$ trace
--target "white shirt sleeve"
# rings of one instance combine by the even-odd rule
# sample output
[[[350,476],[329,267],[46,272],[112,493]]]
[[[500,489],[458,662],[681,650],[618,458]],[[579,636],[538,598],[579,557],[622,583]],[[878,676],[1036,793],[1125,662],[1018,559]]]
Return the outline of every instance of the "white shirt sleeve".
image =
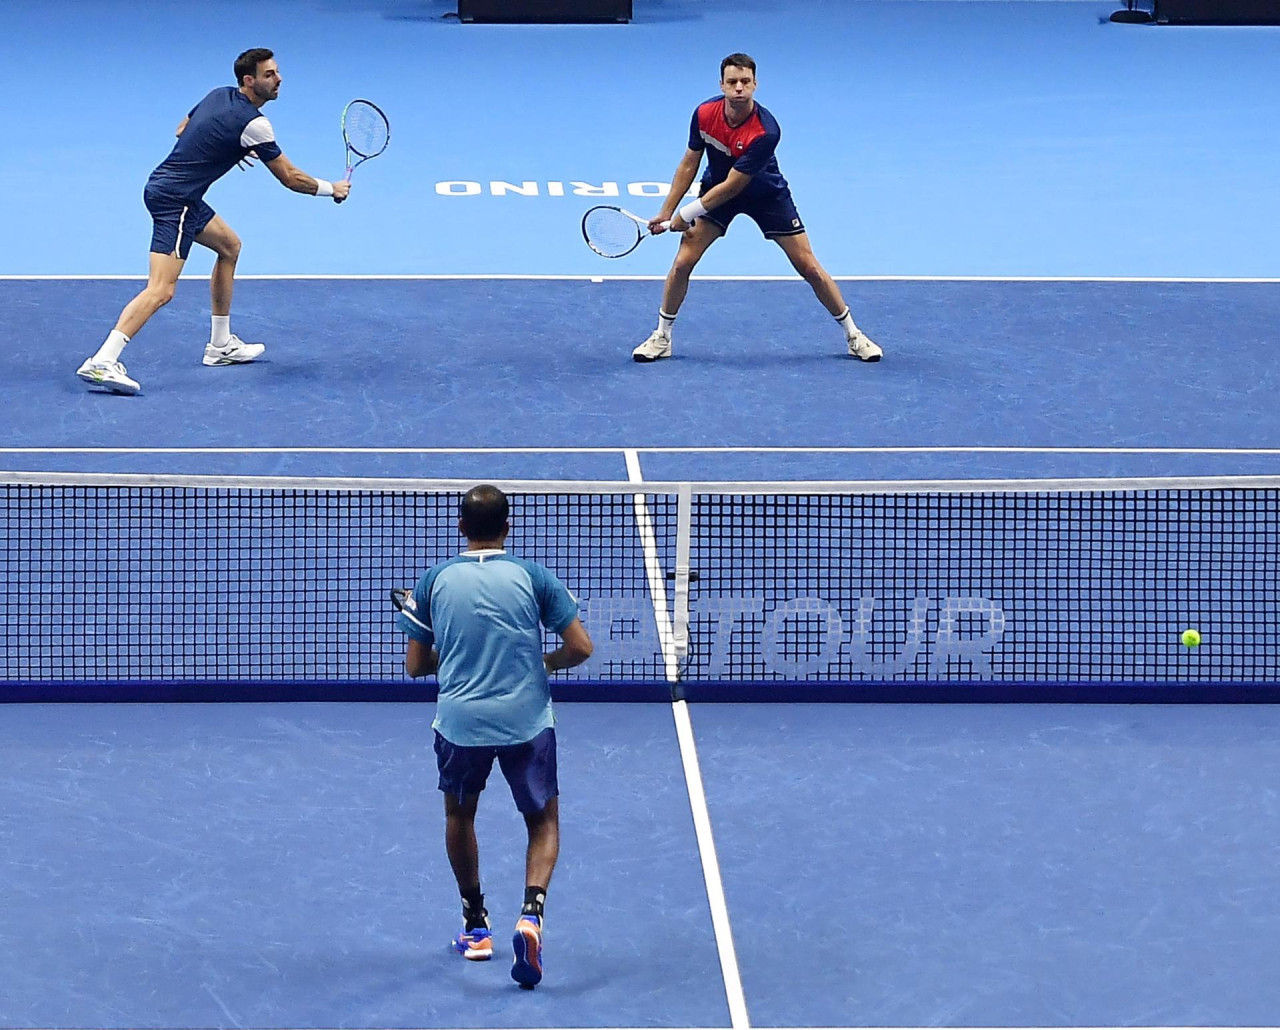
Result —
[[[249,122],[242,134],[240,142],[243,147],[252,148],[262,144],[275,141],[274,130],[267,118],[260,115]]]

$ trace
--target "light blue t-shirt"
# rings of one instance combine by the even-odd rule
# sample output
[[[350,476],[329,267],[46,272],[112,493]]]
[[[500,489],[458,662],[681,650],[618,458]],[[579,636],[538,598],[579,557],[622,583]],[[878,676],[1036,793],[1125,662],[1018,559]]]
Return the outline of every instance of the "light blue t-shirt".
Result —
[[[431,568],[421,577],[398,620],[404,633],[428,647],[435,646],[440,656],[438,672],[439,692],[434,728],[447,740],[458,746],[503,746],[527,742],[555,723],[543,657],[541,625],[561,634],[578,614],[578,604],[562,583],[544,566],[494,550],[466,552]]]

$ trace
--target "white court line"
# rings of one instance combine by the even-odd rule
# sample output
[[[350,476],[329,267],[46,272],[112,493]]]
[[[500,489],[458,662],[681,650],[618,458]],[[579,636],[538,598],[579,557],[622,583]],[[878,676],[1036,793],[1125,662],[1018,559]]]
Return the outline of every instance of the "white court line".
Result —
[[[805,454],[975,454],[1179,455],[1280,456],[1280,448],[1240,447],[1111,447],[1077,446],[931,445],[853,446],[725,445],[721,446],[637,446],[627,447],[581,446],[458,447],[446,448],[327,446],[276,446],[72,447],[64,446],[46,447],[26,446],[0,447],[0,454],[165,454],[226,454],[230,455],[293,454],[447,455],[498,454],[676,454],[790,453]]]
[[[1280,278],[1268,277],[1014,276],[915,275],[832,275],[833,280],[847,282],[949,282],[1046,283],[1257,284],[1278,284]],[[237,280],[298,281],[316,280],[391,281],[521,280],[536,281],[665,281],[665,275],[535,274],[493,273],[460,274],[237,274]],[[0,281],[146,281],[147,275],[131,274],[0,274]],[[694,275],[692,279],[707,282],[791,282],[801,285],[805,281],[794,275]],[[209,275],[190,274],[179,276],[184,280],[209,280]]]
[[[672,709],[685,777],[727,1000],[732,1030],[748,1030],[750,1025],[705,794],[687,702],[683,700],[672,700]],[[659,636],[666,664],[668,682],[675,684],[679,671],[673,631],[667,608],[665,577],[659,560],[656,538],[644,494],[636,494],[635,505]],[[638,453],[630,448],[625,452],[628,480],[633,483],[643,483]]]

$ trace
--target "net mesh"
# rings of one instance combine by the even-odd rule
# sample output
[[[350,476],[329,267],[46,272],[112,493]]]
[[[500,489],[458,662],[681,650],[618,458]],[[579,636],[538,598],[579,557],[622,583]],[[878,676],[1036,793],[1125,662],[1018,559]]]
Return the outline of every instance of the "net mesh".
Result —
[[[353,101],[346,109],[343,116],[343,132],[348,145],[361,157],[374,157],[386,147],[389,140],[389,125],[380,111],[371,104],[363,101]]]
[[[608,257],[621,257],[633,250],[642,238],[642,231],[638,222],[615,208],[597,207],[588,211],[584,217],[582,226],[585,239],[596,252]]]
[[[509,551],[548,566],[578,598],[597,651],[568,678],[604,683],[665,681],[675,666],[686,681],[867,683],[880,681],[1069,683],[1280,682],[1280,485],[1257,488],[859,492],[693,491],[688,507],[690,583],[687,599],[673,591],[680,510],[675,488],[560,484],[508,490],[513,508]],[[176,485],[150,476],[146,485],[86,483],[65,480],[0,484],[0,682],[235,681],[385,682],[403,679],[404,640],[395,625],[387,594],[462,548],[456,525],[461,490],[423,485],[408,489]],[[688,604],[689,652],[673,656],[671,628],[680,604]],[[1189,650],[1178,639],[1188,626],[1200,630],[1204,644]]]
[[[388,589],[412,585],[423,570],[463,549],[456,525],[460,493],[221,489],[99,486],[6,486],[0,523],[0,680],[181,680],[375,681],[403,678],[404,639],[395,626]],[[635,633],[637,620],[655,621],[632,496],[577,494],[512,495],[510,551],[547,565],[573,592],[616,620],[619,639]],[[610,664],[610,674],[625,678],[662,679],[662,659],[655,653]],[[647,517],[665,539],[672,539],[674,498],[650,498]]]
[[[695,497],[691,566],[700,573],[692,587],[689,678],[1053,682],[1274,681],[1280,673],[1280,609],[1277,493],[1273,490],[1208,490],[944,494],[940,493],[787,497]],[[1180,645],[1180,633],[1198,627],[1207,645],[1193,651]]]

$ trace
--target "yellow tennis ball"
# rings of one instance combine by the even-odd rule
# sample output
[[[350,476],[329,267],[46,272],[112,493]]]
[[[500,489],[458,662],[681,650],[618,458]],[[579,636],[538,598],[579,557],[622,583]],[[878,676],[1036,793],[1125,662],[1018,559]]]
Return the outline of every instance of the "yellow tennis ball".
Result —
[[[1183,645],[1189,648],[1195,648],[1199,646],[1201,642],[1201,637],[1199,632],[1194,629],[1185,629],[1181,635],[1181,641]]]

